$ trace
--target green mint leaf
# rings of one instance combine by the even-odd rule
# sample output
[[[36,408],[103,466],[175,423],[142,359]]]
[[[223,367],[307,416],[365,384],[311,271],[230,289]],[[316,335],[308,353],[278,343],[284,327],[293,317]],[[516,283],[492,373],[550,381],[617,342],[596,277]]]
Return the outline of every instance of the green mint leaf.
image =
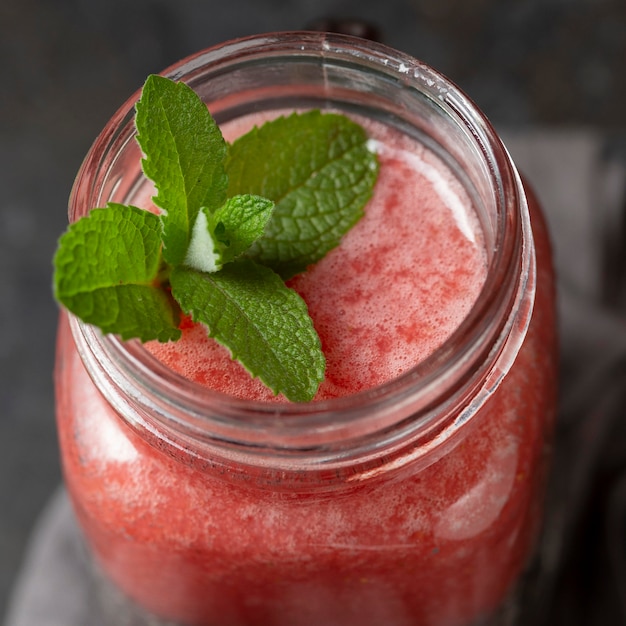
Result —
[[[194,320],[206,324],[210,336],[229,349],[231,353],[253,376],[257,376],[276,394],[281,393],[291,401],[308,401],[313,398],[324,375],[325,361],[318,336],[313,327],[305,303],[296,292],[288,288],[272,270],[244,257],[228,264],[219,272],[210,274],[183,267],[174,268],[170,277],[173,295],[186,313],[190,314]]]
[[[265,235],[252,246],[249,254],[260,262],[272,268],[285,279],[305,270],[307,266],[318,261],[339,243],[340,239],[362,216],[364,206],[371,197],[378,170],[377,157],[368,149],[366,133],[362,127],[342,115],[312,111],[279,118],[254,129],[234,142],[230,147],[226,165],[229,181],[229,195],[251,193],[268,198],[276,203],[273,218],[268,225]]]
[[[215,236],[222,245],[225,262],[231,261],[248,250],[253,243],[262,236],[274,210],[274,202],[263,197],[247,194],[233,196],[212,215]]]
[[[224,264],[232,261],[247,250],[262,234],[272,214],[274,203],[262,197],[246,194],[230,198],[212,214],[207,208],[202,208],[198,215],[192,231],[191,239],[185,260],[186,265],[204,272],[212,272],[220,270]]]
[[[145,156],[142,165],[145,175],[154,182],[157,192],[153,202],[162,209],[164,256],[168,263],[175,265],[182,263],[186,254],[193,225],[201,206],[213,210],[222,205],[226,198],[227,178],[224,169],[224,161],[227,149],[220,130],[205,105],[193,90],[185,84],[175,82],[163,77],[151,75],[146,82],[136,108],[137,140]]]
[[[85,322],[97,326],[106,333],[119,334],[123,339],[138,338],[144,341],[155,339],[166,341],[179,338],[180,334],[178,327],[178,309],[165,291],[157,285],[162,265],[161,223],[158,216],[139,208],[110,203],[107,208],[94,209],[85,217],[70,225],[60,240],[54,260],[54,289],[57,300]]]

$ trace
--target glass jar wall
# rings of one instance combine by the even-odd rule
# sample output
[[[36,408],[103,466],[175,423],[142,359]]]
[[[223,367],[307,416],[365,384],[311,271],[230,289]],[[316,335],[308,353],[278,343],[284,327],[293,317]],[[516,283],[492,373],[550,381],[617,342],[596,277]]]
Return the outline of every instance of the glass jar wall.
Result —
[[[106,336],[62,313],[56,374],[58,426],[65,479],[81,527],[97,567],[130,604],[157,618],[191,626],[227,625],[304,626],[308,624],[458,626],[497,622],[511,602],[537,539],[554,412],[556,369],[553,281],[548,240],[538,203],[522,183],[495,131],[462,92],[432,69],[398,52],[370,42],[323,33],[279,33],[231,42],[186,59],[164,73],[195,88],[220,124],[270,111],[316,108],[339,111],[386,126],[427,148],[453,173],[471,201],[485,254],[486,274],[479,296],[460,324],[432,354],[396,378],[354,395],[297,405],[229,397],[171,371],[140,345]],[[137,94],[118,111],[94,144],[79,173],[70,201],[70,221],[109,201],[144,204],[150,190],[142,175],[132,119]]]

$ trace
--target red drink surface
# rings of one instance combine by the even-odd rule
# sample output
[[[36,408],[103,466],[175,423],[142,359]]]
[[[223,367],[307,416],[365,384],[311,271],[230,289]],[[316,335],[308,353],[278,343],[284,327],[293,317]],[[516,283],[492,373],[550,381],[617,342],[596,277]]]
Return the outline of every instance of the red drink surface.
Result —
[[[352,394],[391,380],[412,367],[434,352],[459,325],[474,303],[485,280],[487,261],[479,226],[466,191],[441,160],[419,143],[381,124],[360,120],[368,131],[371,147],[379,155],[380,171],[373,197],[365,209],[365,216],[325,258],[288,283],[304,298],[321,340],[327,363],[326,376],[316,399],[325,399]],[[183,340],[167,344],[150,344],[149,350],[169,366],[186,377],[220,391],[242,398],[272,400],[272,393],[230,358],[228,351],[206,337],[205,328],[184,328]],[[236,136],[265,120],[266,116],[250,116],[222,130],[226,137]]]
[[[65,477],[79,520],[100,566],[125,594],[159,616],[198,626],[309,626],[327,624],[342,626],[468,626],[493,613],[506,597],[526,564],[538,529],[545,454],[553,417],[555,364],[552,280],[547,239],[538,208],[531,197],[538,260],[538,293],[530,330],[512,370],[456,443],[426,466],[360,481],[346,481],[332,490],[307,491],[261,488],[234,482],[208,463],[165,453],[127,427],[97,391],[85,370],[64,320],[60,326],[57,377],[59,429]],[[308,303],[328,359],[327,377],[319,397],[340,396],[379,384],[426,357],[453,332],[478,295],[485,276],[486,251],[464,190],[433,154],[401,137],[371,126],[379,145],[381,173],[375,196],[364,217],[337,250],[292,283]],[[268,393],[196,327],[190,327],[179,344],[150,348],[159,358],[191,379],[241,397],[268,398]],[[451,207],[450,198],[460,199],[461,210]],[[443,196],[437,188],[443,176]]]

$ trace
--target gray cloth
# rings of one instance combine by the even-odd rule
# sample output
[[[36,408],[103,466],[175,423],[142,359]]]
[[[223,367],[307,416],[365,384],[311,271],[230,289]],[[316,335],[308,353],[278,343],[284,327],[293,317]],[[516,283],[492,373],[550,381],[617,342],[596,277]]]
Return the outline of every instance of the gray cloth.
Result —
[[[502,133],[511,153],[541,197],[552,233],[558,277],[562,346],[562,412],[560,416],[556,462],[550,494],[548,527],[527,604],[529,610],[523,624],[612,625],[622,623],[626,615],[624,568],[626,561],[626,441],[618,417],[626,411],[626,307],[619,308],[620,296],[606,279],[606,257],[615,234],[623,227],[626,172],[622,153],[598,134],[584,131],[547,131],[540,129],[522,133]],[[100,626],[91,575],[65,492],[61,489],[53,498],[36,528],[12,598],[5,626]],[[620,278],[626,292],[626,275]]]
[[[95,596],[90,569],[80,536],[65,490],[61,487],[54,495],[35,528],[17,584],[10,604],[6,626],[101,626],[97,616]]]

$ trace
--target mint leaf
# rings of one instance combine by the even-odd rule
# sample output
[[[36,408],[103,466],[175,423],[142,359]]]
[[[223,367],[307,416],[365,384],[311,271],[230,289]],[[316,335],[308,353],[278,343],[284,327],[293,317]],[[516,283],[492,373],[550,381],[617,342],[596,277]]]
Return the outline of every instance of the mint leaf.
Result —
[[[230,199],[212,215],[213,230],[216,237],[223,247],[223,251],[225,262],[231,261],[249,249],[252,244],[263,235],[265,229],[272,216],[274,208],[274,203],[266,198],[248,194],[234,196]]]
[[[69,310],[86,322],[98,326],[106,333],[117,333],[124,339],[136,337],[144,341],[155,339],[166,341],[179,338],[178,309],[157,282],[162,267],[161,248],[161,224],[158,216],[139,208],[110,203],[107,208],[92,210],[89,215],[72,224],[61,238],[54,260],[54,289],[56,298]]]
[[[172,292],[184,311],[208,327],[210,336],[229,349],[231,353],[253,376],[257,376],[276,394],[281,393],[291,401],[308,401],[313,398],[324,375],[325,360],[305,303],[296,292],[286,287],[282,280],[270,269],[255,263],[246,257],[225,265],[220,272],[208,274],[184,267],[175,268],[170,277]]]
[[[230,147],[226,165],[229,181],[228,195],[247,193],[261,195],[276,202],[273,218],[266,229],[265,236],[255,243],[249,254],[258,261],[271,267],[285,279],[305,270],[307,266],[316,262],[339,243],[341,238],[362,216],[364,206],[371,197],[378,170],[377,157],[368,149],[366,133],[361,126],[342,115],[312,111],[279,118],[254,129],[234,142]]]
[[[260,196],[240,195],[229,199],[214,213],[203,207],[198,214],[185,260],[186,265],[204,272],[218,271],[224,264],[233,260],[247,250],[262,234],[272,214],[274,203]]]
[[[145,155],[142,164],[145,175],[154,182],[158,192],[154,200],[155,204],[163,210],[163,238],[165,259],[172,265],[182,263],[186,254],[193,225],[201,206],[213,210],[222,205],[226,198],[227,178],[224,169],[226,146],[221,133],[206,106],[189,86],[156,75],[148,76],[136,108],[137,140]]]

